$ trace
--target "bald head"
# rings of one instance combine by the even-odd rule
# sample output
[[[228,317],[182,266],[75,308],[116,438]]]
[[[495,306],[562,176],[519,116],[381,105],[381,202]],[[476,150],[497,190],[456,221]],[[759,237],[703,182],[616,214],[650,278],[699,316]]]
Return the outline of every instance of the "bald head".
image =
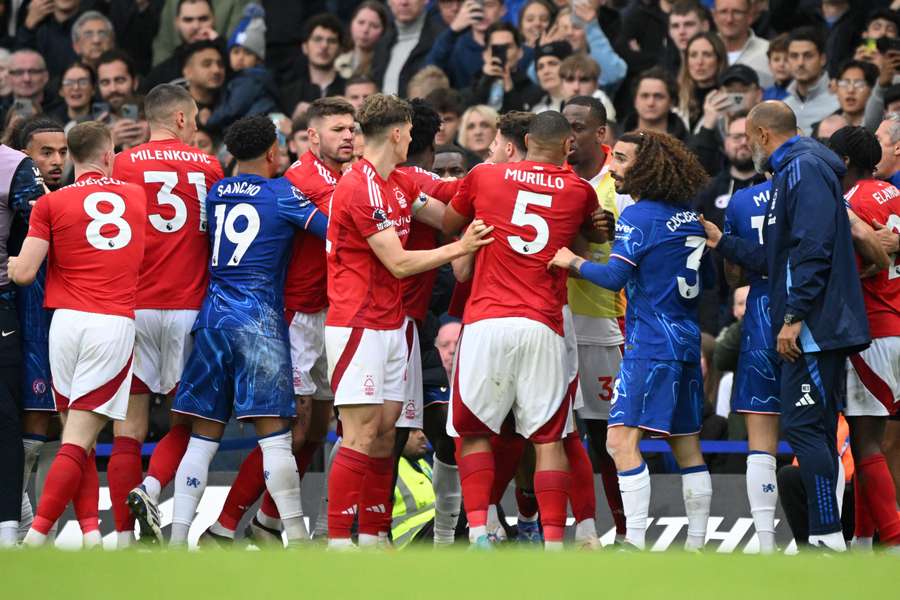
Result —
[[[536,115],[531,121],[525,139],[527,150],[527,159],[542,162],[549,162],[557,164],[562,164],[568,154],[571,145],[572,129],[568,121],[560,112],[549,110]]]
[[[748,116],[748,126],[758,127],[768,129],[774,134],[787,135],[791,137],[797,134],[797,123],[795,114],[789,106],[783,102],[779,101],[767,101],[759,104],[752,109]]]

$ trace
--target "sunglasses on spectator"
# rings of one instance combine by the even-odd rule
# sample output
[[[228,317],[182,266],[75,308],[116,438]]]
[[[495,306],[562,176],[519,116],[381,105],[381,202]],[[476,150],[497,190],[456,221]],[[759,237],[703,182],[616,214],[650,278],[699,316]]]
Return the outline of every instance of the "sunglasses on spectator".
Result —
[[[10,69],[8,73],[13,77],[21,77],[27,74],[34,77],[44,74],[47,70],[44,68],[34,68],[30,69]]]

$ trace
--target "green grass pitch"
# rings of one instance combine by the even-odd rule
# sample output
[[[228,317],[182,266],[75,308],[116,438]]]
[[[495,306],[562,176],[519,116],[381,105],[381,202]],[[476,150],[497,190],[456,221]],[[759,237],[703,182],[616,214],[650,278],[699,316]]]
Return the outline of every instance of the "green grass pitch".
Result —
[[[399,552],[331,553],[320,550],[264,551],[67,552],[54,550],[23,550],[0,553],[3,598],[57,597],[72,600],[83,598],[124,600],[181,598],[202,599],[238,598],[255,599],[406,598],[466,600],[470,598],[532,598],[565,599],[624,600],[632,598],[755,599],[894,598],[900,589],[900,557],[873,555],[817,556],[690,555],[677,552],[628,554],[608,550],[592,553],[573,551],[556,554],[512,550],[474,553],[457,550],[436,552],[426,548]]]

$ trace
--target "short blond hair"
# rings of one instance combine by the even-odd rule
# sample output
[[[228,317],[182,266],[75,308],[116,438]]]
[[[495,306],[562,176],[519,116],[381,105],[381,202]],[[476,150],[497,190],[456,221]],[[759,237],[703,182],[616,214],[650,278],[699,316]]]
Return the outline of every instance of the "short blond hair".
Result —
[[[473,115],[479,115],[494,123],[495,130],[498,126],[499,120],[499,116],[498,112],[489,106],[485,105],[475,105],[468,108],[462,115],[460,121],[460,125],[458,135],[458,144],[465,148],[468,148],[467,130],[467,126]]]
[[[74,162],[79,163],[85,163],[97,158],[105,152],[113,147],[111,134],[106,125],[97,121],[88,121],[76,125],[70,130],[67,136],[67,142],[68,150]]]
[[[407,86],[407,98],[425,98],[432,92],[437,89],[447,88],[451,87],[449,79],[442,69],[434,65],[428,65],[414,74]]]

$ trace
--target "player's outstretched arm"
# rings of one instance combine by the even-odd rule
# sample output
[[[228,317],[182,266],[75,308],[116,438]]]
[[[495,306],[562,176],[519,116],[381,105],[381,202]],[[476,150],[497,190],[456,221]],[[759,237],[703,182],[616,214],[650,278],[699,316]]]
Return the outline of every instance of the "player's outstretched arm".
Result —
[[[465,282],[472,278],[474,271],[475,254],[468,254],[453,260],[451,264],[455,279],[459,282]]]
[[[574,254],[570,249],[564,247],[559,249],[548,265],[548,269],[555,267],[569,269],[577,273],[583,278],[596,285],[612,291],[619,291],[624,287],[634,267],[626,261],[612,256],[606,265],[594,263]]]
[[[853,239],[855,249],[866,262],[874,266],[879,271],[886,269],[890,266],[891,261],[888,255],[885,251],[874,229],[857,216],[849,207],[847,210],[851,228],[851,235]]]
[[[410,251],[404,249],[397,234],[392,227],[368,237],[367,241],[375,254],[388,270],[397,278],[403,278],[427,271],[448,263],[457,258],[474,252],[482,246],[492,243],[494,239],[487,237],[493,230],[494,226],[486,226],[481,220],[475,220],[469,226],[460,240],[451,243],[432,250]]]
[[[418,209],[414,209],[413,219],[419,222],[427,225],[439,231],[442,231],[444,215],[446,210],[446,205],[439,201],[431,197],[427,197],[423,204]]]
[[[464,229],[471,220],[471,218],[459,213],[451,204],[446,207],[443,217],[441,228],[445,236],[454,236]]]
[[[34,281],[40,267],[47,255],[49,248],[49,242],[40,238],[29,236],[24,241],[19,255],[8,259],[8,277],[16,284],[22,286],[30,285]]]
[[[596,243],[604,243],[611,240],[615,237],[615,217],[611,212],[601,208],[597,208],[592,214],[590,219],[583,224],[580,233],[591,242]]]

